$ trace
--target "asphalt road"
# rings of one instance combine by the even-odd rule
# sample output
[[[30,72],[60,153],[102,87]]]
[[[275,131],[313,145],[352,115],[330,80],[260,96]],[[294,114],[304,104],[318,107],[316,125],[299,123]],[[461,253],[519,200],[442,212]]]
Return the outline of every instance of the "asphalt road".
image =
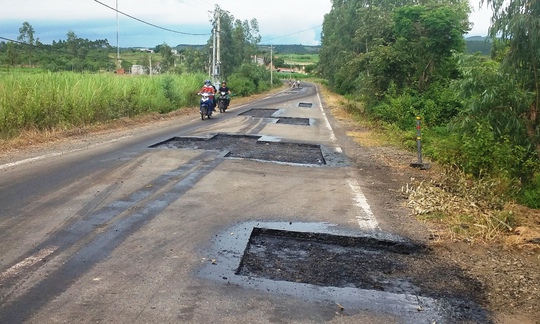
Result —
[[[300,89],[282,91],[263,99],[232,108],[229,112],[204,121],[194,117],[189,122],[97,142],[90,141],[66,150],[39,151],[19,161],[4,155],[0,160],[0,323],[309,323],[313,322],[356,323],[429,322],[440,319],[436,310],[430,311],[431,300],[408,295],[321,286],[247,277],[235,273],[253,228],[260,227],[299,231],[327,231],[335,226],[348,231],[384,236],[360,185],[361,180],[353,167],[349,166],[333,131],[316,88],[305,83]],[[263,146],[286,142],[319,145],[326,164],[310,164],[229,157],[225,149],[150,147],[176,137],[209,138],[216,134],[259,136]],[[277,122],[284,117],[300,118],[309,124],[297,125]],[[271,117],[253,117],[253,112],[275,108]]]

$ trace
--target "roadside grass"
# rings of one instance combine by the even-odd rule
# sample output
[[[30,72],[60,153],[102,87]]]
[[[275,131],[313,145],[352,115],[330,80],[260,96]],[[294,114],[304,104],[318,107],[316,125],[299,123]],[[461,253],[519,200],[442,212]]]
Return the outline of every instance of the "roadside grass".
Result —
[[[191,102],[185,107],[166,113],[151,112],[135,116],[123,117],[76,127],[62,128],[57,127],[52,129],[44,130],[36,128],[29,128],[21,130],[18,135],[9,138],[0,140],[0,155],[5,155],[14,150],[22,150],[36,147],[64,140],[80,138],[89,135],[102,134],[119,131],[128,128],[134,128],[141,127],[159,122],[166,122],[170,120],[175,120],[183,116],[198,115],[198,98],[196,97],[195,101]],[[246,97],[235,97],[231,103],[231,108],[241,105],[250,100],[261,98],[268,95],[267,92]],[[273,89],[269,92],[277,92],[286,88],[284,84],[282,87]],[[198,90],[200,80],[196,80]]]
[[[475,179],[454,168],[430,162],[433,168],[422,172],[424,180],[412,179],[410,183],[404,183],[401,191],[407,198],[407,205],[418,220],[431,224],[431,236],[433,242],[454,241],[462,241],[472,244],[477,243],[498,242],[514,246],[539,248],[540,244],[540,212],[514,203],[507,193],[511,191],[512,184],[500,179]],[[328,90],[325,86],[321,86],[324,98],[334,117],[342,122],[351,124],[354,130],[348,133],[358,144],[368,147],[388,147],[415,152],[416,130],[406,132],[371,119],[367,116],[361,103],[349,100]],[[385,156],[382,162],[392,166],[403,166],[402,161],[392,161],[392,157]]]
[[[204,75],[182,75],[138,76],[106,74],[81,74],[64,72],[62,73],[40,73],[36,74],[14,73],[0,74],[0,138],[5,140],[14,138],[25,132],[53,132],[57,130],[69,130],[107,122],[117,119],[155,113],[163,114],[195,104],[197,100],[196,92]]]

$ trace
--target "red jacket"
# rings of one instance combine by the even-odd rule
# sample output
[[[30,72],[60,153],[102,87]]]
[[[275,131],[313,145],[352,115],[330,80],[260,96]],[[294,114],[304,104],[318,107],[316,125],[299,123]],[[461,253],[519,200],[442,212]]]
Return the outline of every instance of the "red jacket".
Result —
[[[209,85],[205,85],[201,88],[200,93],[207,93],[211,96],[209,97],[213,97],[215,93],[215,90],[213,86]]]

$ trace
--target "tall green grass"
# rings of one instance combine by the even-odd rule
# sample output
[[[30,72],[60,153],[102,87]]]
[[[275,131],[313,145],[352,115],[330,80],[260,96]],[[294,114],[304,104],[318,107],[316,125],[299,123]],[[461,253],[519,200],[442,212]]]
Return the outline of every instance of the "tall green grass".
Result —
[[[131,117],[149,113],[165,113],[197,104],[197,92],[206,76],[202,75],[125,76],[106,74],[79,74],[66,72],[64,73],[52,73],[30,74],[14,73],[0,74],[0,136],[5,139],[14,137],[24,130],[43,130],[66,129],[104,122],[123,117]]]

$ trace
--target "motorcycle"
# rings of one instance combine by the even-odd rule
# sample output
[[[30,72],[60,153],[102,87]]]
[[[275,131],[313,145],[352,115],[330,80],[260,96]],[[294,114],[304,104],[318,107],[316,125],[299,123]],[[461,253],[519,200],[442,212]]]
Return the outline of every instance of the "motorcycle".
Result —
[[[213,99],[211,98],[209,93],[199,93],[197,94],[201,96],[200,105],[200,111],[201,119],[204,120],[206,116],[209,120],[211,118],[213,107]]]
[[[226,110],[227,108],[228,98],[229,100],[228,93],[223,91],[219,93],[221,94],[220,95],[218,99],[218,106],[220,113],[224,113]]]

